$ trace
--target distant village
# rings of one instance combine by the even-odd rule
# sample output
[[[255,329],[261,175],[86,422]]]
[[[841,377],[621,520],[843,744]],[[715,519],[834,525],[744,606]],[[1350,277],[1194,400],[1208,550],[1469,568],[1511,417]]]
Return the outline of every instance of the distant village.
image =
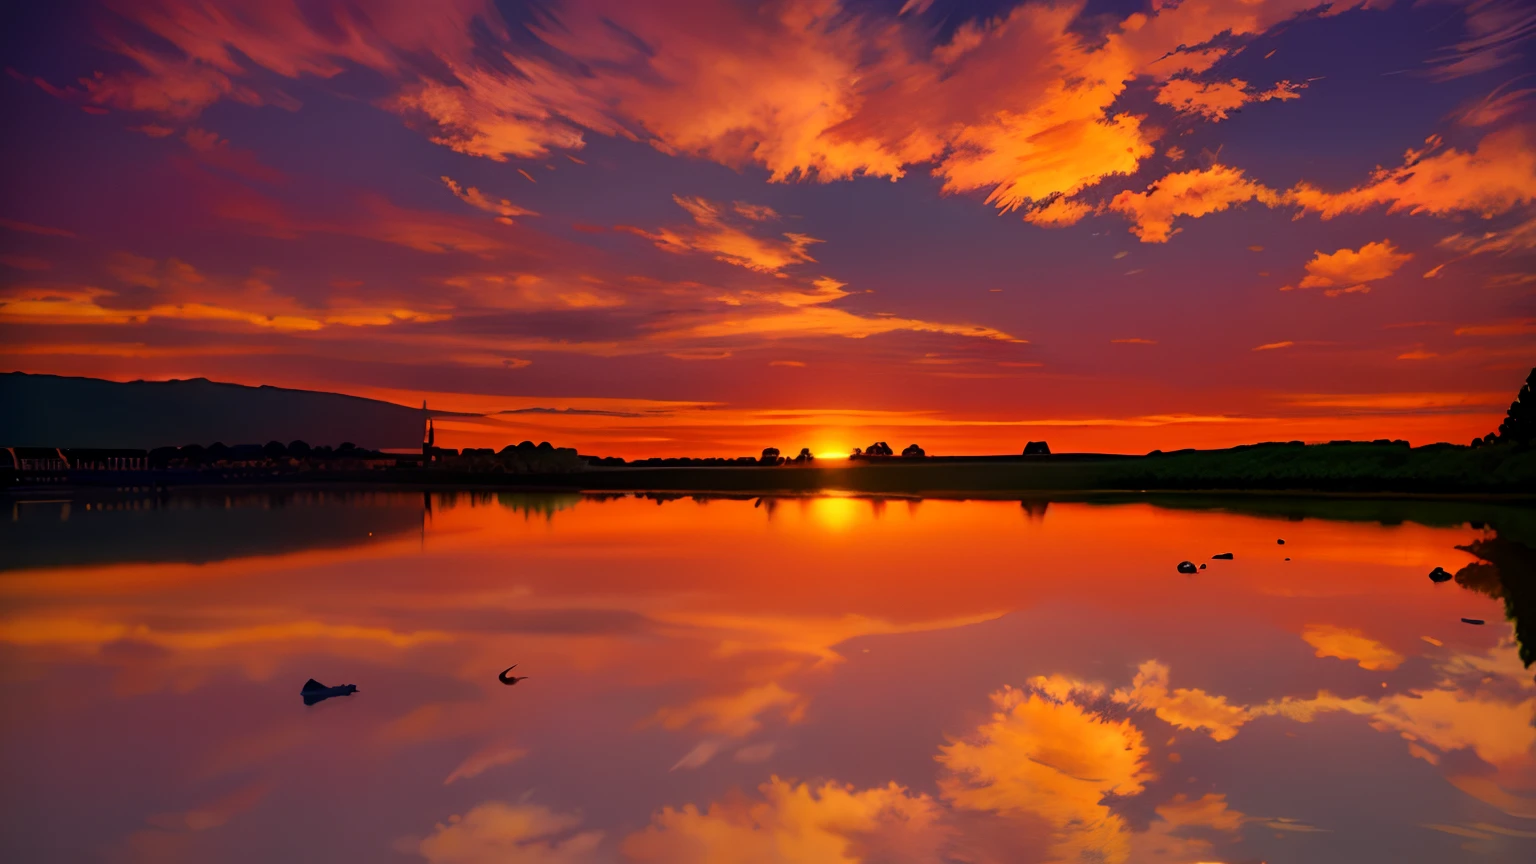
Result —
[[[0,447],[0,469],[11,483],[114,483],[121,481],[185,479],[189,482],[222,482],[311,475],[370,475],[374,472],[433,471],[448,474],[565,474],[596,468],[810,466],[817,460],[809,448],[802,448],[796,456],[786,458],[777,447],[765,448],[759,456],[646,458],[637,460],[580,455],[573,449],[526,441],[500,449],[437,447],[434,425],[429,418],[420,452],[392,452],[367,449],[347,442],[334,447],[303,442],[227,445],[220,443],[137,449]],[[928,458],[925,449],[913,443],[898,455],[883,441],[852,450],[850,461],[916,460]],[[1049,455],[1045,442],[1028,442],[1023,455]]]
[[[581,455],[574,449],[527,441],[501,448],[448,448],[436,446],[434,425],[429,419],[420,452],[389,452],[359,447],[351,443],[312,446],[303,441],[229,445],[217,442],[209,445],[164,446],[152,449],[15,447],[0,447],[0,473],[8,483],[112,483],[153,479],[157,482],[180,479],[190,482],[224,482],[288,477],[301,480],[305,475],[351,475],[361,480],[371,475],[381,480],[398,471],[432,471],[450,475],[473,474],[566,474],[597,468],[814,466],[816,458],[809,448],[802,448],[796,456],[786,458],[778,448],[766,447],[759,456],[719,457],[657,457],[633,460]],[[896,461],[928,459],[925,449],[913,443],[898,454],[885,442],[876,442],[865,448],[855,448],[848,458],[853,461]],[[1024,451],[1025,456],[1050,454],[1046,442],[1029,442]]]

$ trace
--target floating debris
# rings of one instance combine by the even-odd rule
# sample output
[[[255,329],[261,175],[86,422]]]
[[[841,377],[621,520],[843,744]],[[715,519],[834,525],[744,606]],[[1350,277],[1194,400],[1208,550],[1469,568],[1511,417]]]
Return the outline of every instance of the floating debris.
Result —
[[[1451,573],[1440,567],[1437,567],[1429,573],[1429,578],[1436,583],[1441,583],[1452,580],[1453,576]]]
[[[1212,556],[1213,560],[1234,560],[1234,554],[1230,552],[1220,553]]]
[[[1198,572],[1196,566],[1191,561],[1182,561],[1177,566],[1178,573],[1189,574],[1193,574]]]
[[[340,696],[347,696],[357,692],[357,685],[351,684],[329,687],[311,678],[301,687],[301,694],[305,705],[312,705],[329,698]]]
[[[1482,619],[1462,617],[1461,622],[1473,625],[1482,625],[1486,622]]]

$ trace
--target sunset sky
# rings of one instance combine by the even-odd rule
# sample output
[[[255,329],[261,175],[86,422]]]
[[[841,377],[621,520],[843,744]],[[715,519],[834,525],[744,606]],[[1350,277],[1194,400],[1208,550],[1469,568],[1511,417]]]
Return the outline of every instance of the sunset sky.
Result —
[[[1086,3],[926,0],[439,2],[110,0],[32,4],[5,13],[0,211],[0,369],[122,379],[198,378],[342,392],[492,416],[443,424],[439,444],[496,446],[530,437],[605,455],[742,455],[769,445],[831,453],[879,440],[946,453],[1014,452],[1042,437],[1055,449],[1129,452],[1274,440],[1388,437],[1462,442],[1491,431],[1536,360],[1536,11],[1527,0],[1098,0]]]

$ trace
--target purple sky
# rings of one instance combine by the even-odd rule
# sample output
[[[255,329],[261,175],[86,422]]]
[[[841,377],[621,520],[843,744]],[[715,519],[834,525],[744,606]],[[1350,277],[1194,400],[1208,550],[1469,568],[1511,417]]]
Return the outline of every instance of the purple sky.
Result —
[[[1011,451],[1048,436],[1055,448],[1129,451],[1262,440],[1398,437],[1461,442],[1491,430],[1536,359],[1536,137],[1532,43],[1536,13],[1519,0],[1223,3],[789,2],[336,3],[156,1],[40,4],[10,12],[4,28],[4,192],[0,194],[0,368],[120,379],[190,377],[324,389],[455,408],[575,407],[608,414],[518,415],[518,422],[448,426],[450,447],[542,438],[618,455],[751,451],[768,444],[836,452],[874,440],[918,440],[935,453]]]

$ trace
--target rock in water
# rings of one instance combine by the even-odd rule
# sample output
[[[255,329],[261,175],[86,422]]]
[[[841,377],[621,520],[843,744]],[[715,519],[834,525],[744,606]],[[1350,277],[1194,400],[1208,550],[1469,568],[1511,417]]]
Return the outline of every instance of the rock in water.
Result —
[[[1441,583],[1452,580],[1453,576],[1451,573],[1440,567],[1435,567],[1428,576],[1434,583]]]
[[[1212,556],[1212,560],[1234,560],[1234,554],[1230,552],[1217,554]]]
[[[1189,561],[1182,561],[1177,566],[1178,573],[1189,574],[1193,574],[1198,572],[1194,563]]]
[[[1277,539],[1277,545],[1285,545],[1286,540],[1282,539]]]
[[[1199,565],[1199,569],[1202,570],[1206,569],[1206,565],[1203,563]]]
[[[1474,625],[1482,625],[1486,622],[1482,619],[1462,617],[1461,622]]]

